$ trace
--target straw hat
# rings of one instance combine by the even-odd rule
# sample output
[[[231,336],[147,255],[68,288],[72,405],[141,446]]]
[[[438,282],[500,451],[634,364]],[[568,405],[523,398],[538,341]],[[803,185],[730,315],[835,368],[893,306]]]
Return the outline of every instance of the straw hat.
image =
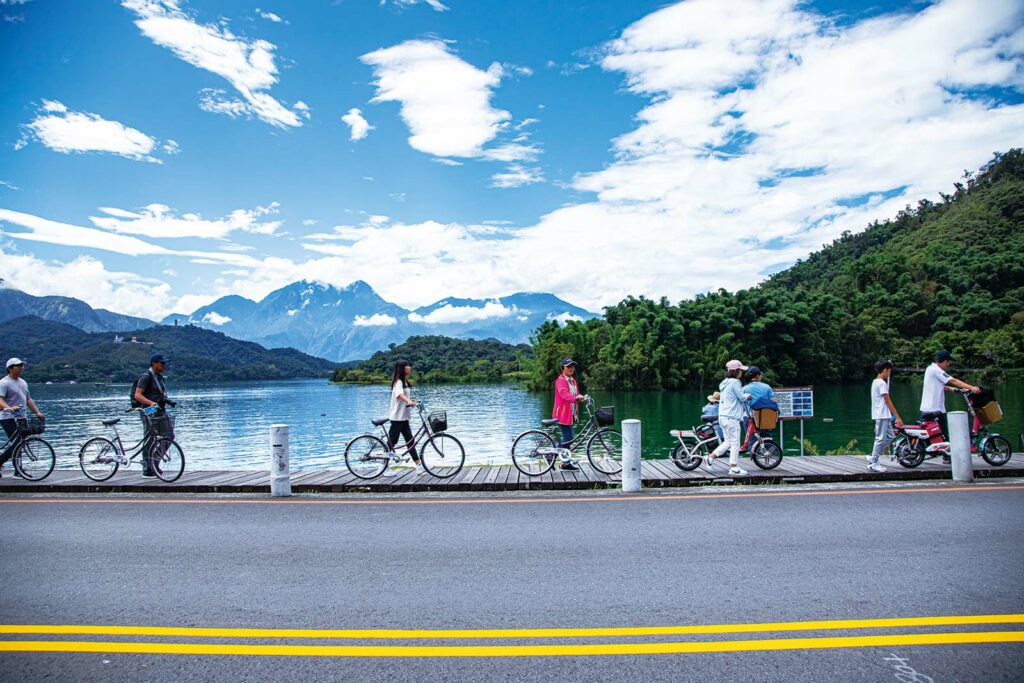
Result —
[[[707,396],[707,400],[712,403],[719,403],[721,399],[720,398],[720,391],[715,391],[712,395]]]

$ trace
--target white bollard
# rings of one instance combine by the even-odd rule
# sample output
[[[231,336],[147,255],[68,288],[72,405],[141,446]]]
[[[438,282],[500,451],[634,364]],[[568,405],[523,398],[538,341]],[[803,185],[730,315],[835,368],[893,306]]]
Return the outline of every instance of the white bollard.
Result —
[[[953,481],[973,482],[973,471],[971,459],[971,439],[967,413],[963,411],[956,411],[947,414],[950,443],[950,451]]]
[[[641,491],[641,422],[637,419],[627,419],[622,421],[623,451],[622,492],[635,493]]]
[[[291,496],[291,490],[289,464],[289,426],[285,424],[270,425],[270,444],[271,448],[270,469],[271,495],[277,497]]]

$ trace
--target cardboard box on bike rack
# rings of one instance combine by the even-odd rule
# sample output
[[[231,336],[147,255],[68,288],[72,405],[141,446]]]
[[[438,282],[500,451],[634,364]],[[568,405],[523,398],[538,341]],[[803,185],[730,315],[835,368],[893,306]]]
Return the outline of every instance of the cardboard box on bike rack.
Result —
[[[777,425],[779,412],[771,408],[762,408],[754,411],[754,422],[758,430],[774,430]]]
[[[981,424],[986,425],[992,424],[1000,421],[1003,417],[1003,412],[999,403],[993,400],[980,408],[976,408],[975,411]]]

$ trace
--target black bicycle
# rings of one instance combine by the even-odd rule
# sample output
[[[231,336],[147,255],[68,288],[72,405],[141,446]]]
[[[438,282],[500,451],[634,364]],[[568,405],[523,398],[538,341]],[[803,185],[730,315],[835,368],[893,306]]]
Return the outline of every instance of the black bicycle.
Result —
[[[17,474],[28,481],[39,481],[46,478],[53,470],[55,466],[55,453],[53,447],[38,435],[45,431],[45,420],[34,415],[27,418],[16,418],[18,428],[15,434],[7,440],[5,444],[0,447],[0,451],[5,451],[9,448],[14,448],[11,460]],[[20,408],[17,406],[12,406],[12,411]]]
[[[134,408],[126,412],[140,412],[145,422],[144,436],[138,443],[126,448],[116,427],[122,418],[103,419],[102,424],[110,430],[111,438],[94,436],[81,447],[79,454],[80,467],[88,478],[98,482],[109,480],[121,466],[127,467],[149,448],[152,466],[156,477],[165,482],[175,482],[183,473],[185,460],[183,451],[176,441],[166,434],[173,434],[175,416],[167,411],[150,415],[140,408]]]
[[[421,401],[416,405],[421,424],[410,443],[390,448],[388,434],[384,427],[390,420],[386,418],[371,419],[373,425],[380,428],[383,439],[371,433],[366,433],[350,441],[345,450],[345,464],[356,477],[363,479],[375,479],[384,473],[392,462],[397,464],[411,462],[410,445],[421,444],[418,452],[420,461],[427,472],[437,478],[449,478],[461,471],[465,460],[465,450],[460,441],[446,432],[448,427],[446,411],[435,411],[424,417],[426,406]]]
[[[556,461],[564,455],[573,453],[585,443],[588,460],[595,470],[610,475],[622,472],[622,434],[611,426],[615,423],[614,406],[595,408],[593,400],[588,395],[583,403],[589,417],[583,428],[565,448],[557,446],[561,439],[557,419],[542,419],[540,425],[550,428],[550,432],[536,429],[526,431],[517,437],[512,446],[512,459],[517,469],[529,476],[543,475],[552,469]]]

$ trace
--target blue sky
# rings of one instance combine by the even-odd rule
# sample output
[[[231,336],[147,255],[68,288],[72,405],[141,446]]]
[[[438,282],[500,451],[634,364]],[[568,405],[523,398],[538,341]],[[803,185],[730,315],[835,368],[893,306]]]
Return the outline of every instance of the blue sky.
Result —
[[[450,296],[490,298],[524,290],[549,291],[593,310],[633,293],[680,298],[713,288],[748,286],[837,236],[949,187],[961,172],[1022,141],[1024,2],[1009,0],[856,3],[731,0],[664,2],[461,2],[132,0],[75,2],[0,0],[0,74],[4,95],[0,103],[0,277],[31,293],[73,295],[101,307],[156,318],[173,310],[186,312],[230,292],[256,298],[302,277],[341,285],[363,278],[390,300],[412,307]]]

